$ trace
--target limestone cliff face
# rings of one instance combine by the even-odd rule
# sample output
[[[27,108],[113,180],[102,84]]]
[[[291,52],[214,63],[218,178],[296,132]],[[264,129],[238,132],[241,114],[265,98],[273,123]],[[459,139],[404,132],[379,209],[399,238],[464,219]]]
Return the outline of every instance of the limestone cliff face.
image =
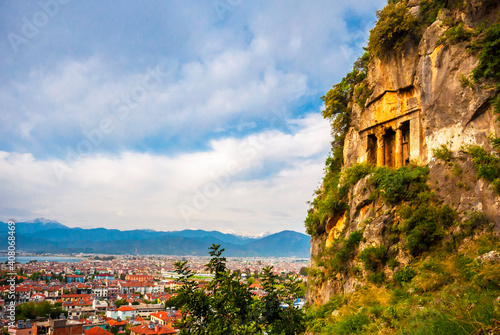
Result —
[[[441,39],[447,28],[445,22],[450,19],[459,20],[472,29],[481,22],[498,13],[498,9],[492,11],[490,3],[483,1],[470,1],[465,9],[452,11],[443,8],[435,22],[426,28],[419,42],[409,41],[401,49],[389,53],[382,58],[371,58],[366,79],[373,92],[364,105],[351,102],[352,111],[343,151],[345,169],[356,163],[367,162],[377,166],[401,167],[409,163],[430,166],[429,182],[438,197],[459,213],[460,218],[472,210],[483,212],[495,225],[494,230],[500,234],[500,198],[489,183],[475,177],[476,173],[474,165],[470,157],[462,151],[464,146],[475,144],[483,146],[488,151],[493,150],[488,135],[500,136],[500,130],[493,111],[492,100],[496,93],[496,86],[486,80],[466,87],[461,82],[478,64],[478,57],[467,49],[471,42],[447,43]],[[318,255],[341,236],[345,238],[361,228],[364,240],[359,243],[358,252],[372,245],[387,245],[401,266],[407,264],[412,257],[400,245],[388,243],[388,225],[400,219],[394,207],[378,199],[373,200],[374,187],[369,181],[369,176],[363,178],[350,188],[348,196],[348,209],[329,218],[324,233],[311,239],[311,268],[324,272],[324,267],[317,262]],[[308,293],[309,302],[321,304],[327,302],[332,294],[352,291],[364,282],[363,276],[353,276],[346,272],[310,285]],[[433,150],[444,144],[454,154],[451,162],[446,163],[433,157]],[[409,1],[407,6],[413,15],[419,16],[419,1]],[[360,261],[355,257],[348,261],[347,267],[362,267]],[[463,172],[457,177],[451,173],[452,165]],[[385,276],[390,278],[394,270],[385,267]]]

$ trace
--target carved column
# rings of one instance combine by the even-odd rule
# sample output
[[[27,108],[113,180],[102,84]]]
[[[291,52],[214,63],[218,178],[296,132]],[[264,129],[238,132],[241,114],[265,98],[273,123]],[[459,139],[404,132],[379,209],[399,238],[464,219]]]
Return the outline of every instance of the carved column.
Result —
[[[403,159],[402,136],[402,130],[399,126],[396,130],[395,141],[395,168],[399,168],[399,167],[403,166]]]
[[[384,166],[385,162],[385,146],[383,132],[378,132],[377,137],[377,166]]]

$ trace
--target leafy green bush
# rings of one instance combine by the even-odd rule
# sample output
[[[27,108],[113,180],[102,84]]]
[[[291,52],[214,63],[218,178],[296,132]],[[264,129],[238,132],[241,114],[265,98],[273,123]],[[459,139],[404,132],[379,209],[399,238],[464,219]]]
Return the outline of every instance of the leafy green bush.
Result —
[[[368,275],[367,278],[369,281],[375,284],[381,284],[385,282],[385,275],[383,271],[378,271],[380,272],[373,273]]]
[[[346,187],[348,188],[355,185],[358,181],[364,177],[372,172],[372,168],[369,164],[365,163],[357,163],[355,164],[354,164],[345,171],[343,175],[342,182],[342,187]]]
[[[460,226],[462,230],[461,237],[465,237],[473,235],[474,231],[479,227],[483,226],[489,223],[489,221],[487,217],[483,212],[473,211],[474,212],[469,212],[466,219]]]
[[[394,270],[394,268],[398,266],[400,263],[394,258],[390,258],[387,263],[390,269]]]
[[[369,86],[369,85],[367,81],[363,81],[362,83],[357,86],[354,92],[354,101],[364,110],[366,103],[367,99],[370,97],[374,90],[374,88]]]
[[[374,172],[371,180],[377,188],[377,192],[379,192],[384,200],[394,204],[395,203],[406,200],[416,200],[419,193],[430,190],[426,182],[428,178],[429,170],[427,167],[413,166],[406,166],[395,170],[385,167],[377,168]]]
[[[403,3],[389,3],[381,10],[377,12],[378,20],[375,27],[371,30],[368,43],[368,48],[371,53],[378,57],[382,57],[386,52],[398,49],[403,46],[406,42],[412,38],[416,39],[419,38],[419,29],[418,20],[408,12],[406,5]]]
[[[435,148],[431,151],[433,151],[433,156],[446,162],[452,159],[452,152],[443,144],[438,147],[439,148]]]
[[[483,178],[492,183],[497,193],[500,194],[500,157],[495,154],[491,154],[487,153],[483,147],[479,146],[470,146],[465,149],[473,158],[474,163],[477,171],[477,178]]]
[[[465,26],[464,22],[462,22],[457,25],[453,26],[444,32],[443,37],[440,41],[441,42],[445,42],[449,44],[453,44],[458,43],[464,41],[468,41],[474,35],[474,31],[470,29],[465,28]]]
[[[408,266],[405,266],[400,270],[394,273],[393,280],[399,283],[407,283],[411,281],[416,275],[416,274],[415,270],[414,270]]]
[[[452,208],[447,205],[442,206],[438,205],[427,204],[427,206],[421,204],[415,207],[413,206],[405,206],[400,209],[399,213],[404,220],[402,229],[406,236],[406,246],[412,255],[416,256],[427,250],[443,237],[443,227],[449,226],[455,221],[457,214]]]
[[[321,97],[325,104],[325,108],[322,112],[323,117],[331,122],[333,138],[331,152],[325,163],[325,174],[321,188],[317,190],[315,199],[310,203],[311,207],[305,220],[306,232],[312,236],[319,236],[325,232],[326,221],[331,217],[337,214],[340,214],[348,208],[344,198],[348,191],[348,187],[338,188],[341,176],[340,172],[343,161],[343,151],[345,136],[348,128],[350,115],[349,100],[353,93],[354,87],[365,80],[369,58],[368,52],[366,53],[356,61],[351,72],[346,75],[339,83],[334,85],[325,95]]]
[[[381,245],[374,247],[369,247],[365,249],[360,253],[358,257],[364,262],[365,270],[369,270],[375,272],[384,266],[386,262],[387,250],[386,246]]]
[[[181,334],[261,334],[265,333],[276,334],[299,334],[305,331],[305,316],[303,311],[293,307],[293,301],[298,298],[300,290],[300,284],[295,276],[290,276],[283,285],[278,284],[278,276],[274,272],[272,266],[267,266],[262,270],[261,283],[266,294],[257,301],[250,290],[249,285],[243,282],[239,271],[230,272],[226,264],[226,258],[222,256],[224,249],[220,249],[220,245],[213,244],[210,248],[210,253],[211,258],[205,266],[207,271],[214,274],[213,279],[204,287],[200,289],[197,282],[189,280],[193,273],[187,265],[187,261],[179,261],[174,264],[176,271],[181,277],[181,286],[177,292],[185,302],[181,310],[182,317],[177,323]],[[285,303],[289,306],[285,308],[280,307]]]
[[[433,23],[436,20],[439,13],[446,5],[446,0],[425,0],[420,3],[420,15],[424,24],[429,25]]]
[[[461,87],[462,88],[464,89],[468,87],[472,89],[474,89],[474,83],[472,79],[467,76],[463,74],[462,74],[459,79]]]
[[[484,36],[479,42],[481,49],[478,66],[473,71],[473,78],[477,81],[482,78],[492,78],[498,82],[500,79],[500,22],[489,27],[486,31]]]
[[[362,231],[357,230],[349,235],[348,239],[343,241],[338,241],[336,245],[332,246],[330,252],[333,255],[328,260],[326,265],[329,270],[330,268],[333,272],[338,273],[346,270],[346,266],[348,261],[354,256],[354,252],[356,248],[363,239],[363,235]]]
[[[348,248],[353,248],[359,244],[363,239],[363,232],[359,230],[357,230],[349,235],[347,242],[347,245],[350,247]]]

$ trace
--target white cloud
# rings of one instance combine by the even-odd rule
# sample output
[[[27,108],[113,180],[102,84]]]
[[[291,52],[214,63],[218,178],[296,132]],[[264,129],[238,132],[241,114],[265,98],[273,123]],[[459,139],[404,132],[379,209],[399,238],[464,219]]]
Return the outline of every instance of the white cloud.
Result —
[[[181,51],[169,50],[168,54],[148,65],[151,69],[160,64],[169,69],[160,86],[147,94],[147,98],[140,102],[126,121],[115,120],[115,131],[108,135],[109,142],[116,144],[114,149],[131,147],[147,138],[171,138],[177,136],[199,140],[218,129],[230,128],[235,123],[255,121],[277,108],[296,109],[296,102],[303,98],[318,100],[328,87],[341,77],[351,65],[359,46],[351,43],[364,34],[364,28],[348,29],[345,19],[348,11],[364,16],[373,15],[373,10],[382,4],[369,1],[348,2],[300,1],[278,1],[256,4],[244,1],[229,14],[225,21],[213,22],[217,16],[214,8],[183,6],[173,11],[187,20],[197,20],[191,24],[183,23],[179,31],[164,31],[167,35],[190,36],[184,42],[184,58]],[[141,84],[148,71],[148,66],[124,68],[117,65],[115,60],[97,50],[92,56],[75,58],[66,56],[30,69],[29,74],[17,76],[4,81],[0,95],[0,104],[5,107],[1,117],[7,131],[3,136],[8,136],[10,141],[21,140],[28,152],[61,155],[61,148],[74,145],[84,138],[83,132],[97,128],[104,117],[117,118],[113,112],[116,100],[133,92],[134,88]],[[45,33],[58,35],[49,26]],[[162,39],[146,43],[157,43],[162,44]],[[159,38],[158,32],[152,32],[152,36]],[[93,36],[98,43],[101,36]],[[116,55],[119,58],[133,55]],[[42,146],[40,142],[52,144]]]
[[[329,124],[315,112],[302,119],[289,121],[296,124],[293,134],[271,131],[255,134],[242,139],[229,138],[210,142],[211,150],[180,155],[173,157],[130,152],[124,152],[115,156],[92,155],[84,157],[61,175],[57,174],[53,167],[66,163],[59,160],[36,160],[32,154],[0,153],[0,179],[3,186],[0,196],[3,204],[2,216],[9,216],[8,209],[25,210],[27,220],[39,215],[59,220],[71,226],[103,226],[111,228],[130,229],[145,227],[161,230],[173,230],[187,228],[195,228],[224,230],[233,229],[244,232],[257,233],[287,229],[303,231],[303,219],[314,188],[321,179],[324,158],[329,147],[330,137]],[[273,165],[277,162],[287,162],[283,165]]]
[[[328,124],[317,114],[307,114],[319,104],[319,97],[349,70],[365,39],[368,27],[348,24],[350,14],[368,18],[386,0],[334,1],[278,1],[243,1],[221,20],[210,2],[193,5],[183,2],[151,2],[112,8],[113,20],[87,20],[86,17],[105,18],[108,4],[79,2],[67,7],[16,56],[6,49],[1,50],[0,119],[4,129],[0,138],[0,173],[0,215],[31,219],[39,215],[59,220],[69,225],[165,229],[196,228],[247,231],[253,233],[286,229],[302,230],[308,201],[321,178],[323,165],[330,142]],[[158,84],[128,110],[119,102],[125,97],[140,93],[156,65],[166,71]],[[198,192],[204,192],[204,187],[216,194],[185,223],[179,210],[181,205],[192,206]],[[18,8],[13,12],[0,13],[6,23],[0,32],[19,31],[19,18],[39,9],[35,3],[29,8]],[[211,190],[215,178],[225,185],[224,174],[235,170],[227,186]],[[138,21],[133,25],[127,20],[132,12]],[[294,120],[282,120],[292,115],[303,115]],[[71,158],[68,150],[81,154]],[[209,150],[198,149],[205,142]],[[275,115],[276,110],[284,111],[281,117]],[[58,167],[59,177],[54,173],[54,166]]]

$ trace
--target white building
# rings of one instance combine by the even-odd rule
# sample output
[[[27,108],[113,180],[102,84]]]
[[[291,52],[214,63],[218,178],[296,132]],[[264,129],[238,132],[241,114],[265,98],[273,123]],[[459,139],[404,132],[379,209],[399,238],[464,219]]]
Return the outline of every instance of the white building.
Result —
[[[136,309],[130,306],[122,306],[117,309],[113,311],[106,311],[106,316],[115,319],[119,318],[118,317],[122,320],[126,320],[127,317],[130,318],[133,316],[137,316],[138,313]]]

